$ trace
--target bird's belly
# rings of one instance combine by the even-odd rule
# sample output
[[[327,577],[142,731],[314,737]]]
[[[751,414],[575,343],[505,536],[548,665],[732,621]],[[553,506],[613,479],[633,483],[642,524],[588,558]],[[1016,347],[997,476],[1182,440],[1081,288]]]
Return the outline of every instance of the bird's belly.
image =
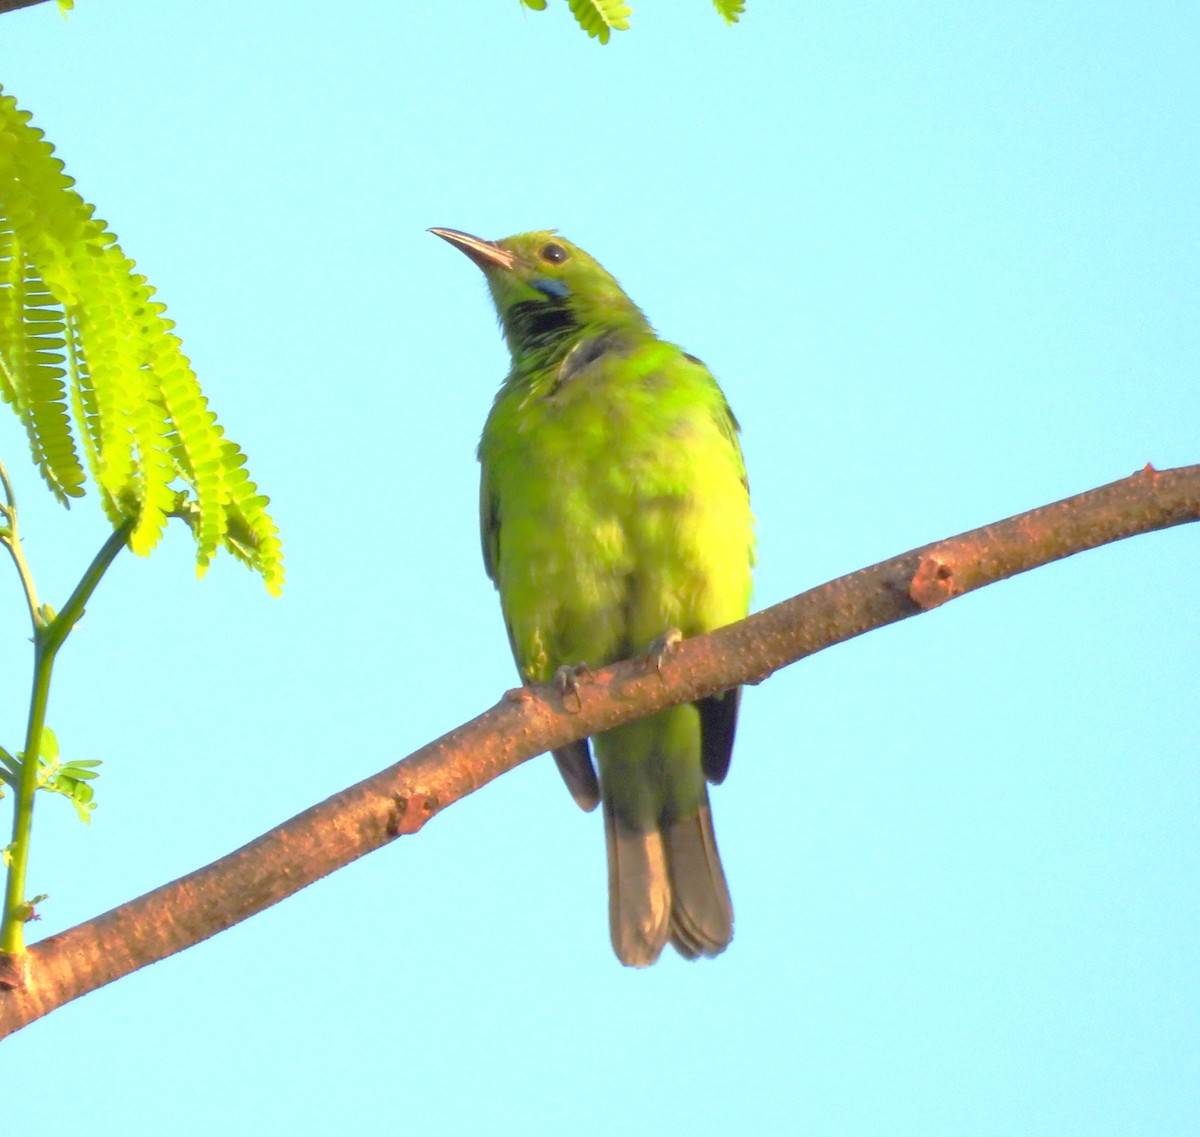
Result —
[[[715,479],[703,469],[688,469],[687,455],[625,445],[615,438],[608,447],[528,453],[520,481],[524,491],[502,506],[499,587],[518,662],[527,680],[546,681],[559,666],[585,663],[595,667],[642,652],[670,628],[691,636],[743,617],[748,607],[750,575],[750,521],[746,490],[733,471]]]

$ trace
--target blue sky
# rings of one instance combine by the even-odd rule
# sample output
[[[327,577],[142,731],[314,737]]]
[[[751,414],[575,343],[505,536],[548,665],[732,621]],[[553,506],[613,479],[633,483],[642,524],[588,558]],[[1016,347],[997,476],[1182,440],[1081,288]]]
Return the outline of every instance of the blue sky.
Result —
[[[195,868],[485,709],[515,680],[495,597],[478,558],[474,443],[507,361],[478,272],[424,229],[441,224],[493,237],[555,225],[611,269],[660,330],[712,366],[740,419],[760,530],[756,608],[893,554],[1129,474],[1199,461],[1200,11],[1187,4],[783,4],[752,0],[743,24],[728,30],[703,1],[635,4],[635,26],[603,49],[576,31],[563,5],[525,14],[514,2],[203,5],[85,0],[65,23],[50,4],[3,16],[2,83],[27,108],[168,305],[210,399],[272,501],[287,547],[290,584],[277,602],[232,562],[196,584],[183,531],[146,561],[119,560],[61,658],[49,716],[66,754],[104,759],[95,824],[85,830],[62,801],[39,804],[31,887],[52,894],[36,931],[51,934]],[[779,1133],[826,1135],[1194,1135],[1200,1122],[1200,902],[1197,532],[1187,526],[1075,557],[817,656],[746,693],[734,766],[713,807],[738,919],[735,944],[717,961],[624,971],[607,946],[601,822],[573,808],[547,758],[528,763],[404,840],[216,939],[68,1006],[4,1043],[6,1132],[308,1135],[380,1127],[424,1134]],[[94,498],[63,514],[36,482],[16,422],[0,421],[0,452],[14,473],[42,599],[60,604],[105,534]],[[29,666],[26,619],[13,577],[0,607],[1,742],[18,746]]]

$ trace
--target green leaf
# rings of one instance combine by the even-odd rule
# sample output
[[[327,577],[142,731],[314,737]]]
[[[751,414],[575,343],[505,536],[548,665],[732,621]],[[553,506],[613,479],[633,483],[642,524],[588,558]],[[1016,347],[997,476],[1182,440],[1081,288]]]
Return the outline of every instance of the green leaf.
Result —
[[[603,44],[608,42],[612,30],[628,30],[631,8],[620,0],[567,0],[570,9],[580,27],[590,36],[598,39]],[[728,25],[736,24],[745,11],[745,0],[713,0],[715,8]],[[541,11],[547,7],[547,0],[518,0],[524,8]]]
[[[12,405],[27,434],[35,463],[56,498],[65,505],[70,497],[82,496],[85,475],[76,452],[66,405],[65,368],[65,313],[45,284],[6,217],[0,216],[0,341],[5,349],[0,354],[0,396]]]
[[[591,37],[598,38],[603,45],[608,42],[611,30],[627,30],[629,26],[630,8],[619,0],[568,0],[568,4],[580,27]]]
[[[53,730],[48,726],[43,725],[39,748],[39,756],[45,763],[53,763],[59,758],[60,752],[57,738]]]
[[[91,785],[86,781],[69,775],[65,769],[59,769],[38,787],[59,794],[70,800],[82,822],[90,823],[91,813],[96,807],[93,801],[94,791]],[[92,778],[98,776],[93,772],[88,772],[86,776]]]
[[[82,768],[80,764],[72,764],[61,767],[60,777],[78,781],[96,779],[99,775],[98,771],[90,769]]]
[[[41,918],[36,909],[37,905],[49,899],[49,894],[40,894],[18,905],[16,909],[17,915],[21,921],[26,922],[37,920]]]
[[[80,759],[61,764],[58,739],[50,727],[43,725],[39,751],[37,789],[59,794],[70,800],[81,820],[90,824],[91,813],[95,808],[93,787],[90,783],[99,776],[97,768],[102,764],[102,760]],[[13,775],[19,774],[20,764],[5,752],[0,752],[0,761],[13,770]],[[16,787],[15,776],[10,776],[0,769],[0,779]]]
[[[84,493],[84,461],[97,487],[103,509],[114,526],[135,521],[128,543],[136,553],[147,555],[160,541],[168,516],[178,513],[181,493],[186,501],[201,575],[222,546],[259,573],[273,595],[281,590],[284,576],[279,534],[265,507],[269,503],[246,473],[242,451],[224,435],[153,289],[117,245],[115,237],[75,191],[52,147],[12,98],[0,92],[0,398],[12,404],[26,430],[36,464],[61,502]]]

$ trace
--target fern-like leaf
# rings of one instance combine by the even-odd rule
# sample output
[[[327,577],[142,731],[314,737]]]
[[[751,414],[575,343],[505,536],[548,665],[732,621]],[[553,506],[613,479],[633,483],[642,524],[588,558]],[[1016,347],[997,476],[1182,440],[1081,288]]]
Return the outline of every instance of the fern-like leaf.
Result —
[[[598,38],[603,45],[608,42],[611,30],[628,30],[631,8],[618,0],[568,0],[570,9],[580,27],[591,37]]]
[[[239,559],[261,572],[268,591],[275,595],[281,591],[284,580],[282,546],[277,529],[266,510],[269,499],[260,493],[244,468],[246,459],[236,444],[227,439],[222,439],[223,457],[222,467],[226,472],[225,524],[223,538],[226,549]]]
[[[35,460],[60,501],[83,493],[84,476],[72,430],[72,418],[107,515],[114,525],[133,519],[130,548],[145,555],[158,543],[170,515],[186,516],[197,542],[197,570],[202,573],[222,546],[260,573],[271,593],[279,592],[283,579],[281,544],[262,495],[246,473],[241,449],[225,438],[153,290],[77,192],[52,149],[12,99],[0,90],[0,397],[12,404],[26,427]],[[64,378],[70,377],[70,415]]]
[[[609,41],[611,30],[628,30],[631,8],[620,0],[567,0],[570,9],[580,27],[591,37],[598,38],[603,45]],[[727,25],[737,24],[745,10],[745,0],[713,0],[714,6]],[[518,0],[523,8],[540,11],[547,9],[547,0]]]
[[[74,420],[78,427],[88,468],[94,472],[99,469],[102,438],[102,423],[95,389],[91,381],[83,352],[76,320],[67,312],[65,323],[67,357],[69,369],[71,406]],[[114,526],[122,524],[123,516],[116,499],[97,478],[97,487],[105,514]]]
[[[715,8],[727,24],[731,25],[738,22],[745,10],[745,0],[713,0]]]
[[[75,449],[66,404],[64,355],[65,339],[64,313],[21,248],[16,234],[0,218],[0,290],[3,312],[0,316],[0,396],[12,404],[25,429],[36,465],[53,493],[62,504],[83,494],[84,472]]]
[[[96,768],[102,764],[100,760],[77,760],[65,763],[61,761],[58,741],[50,727],[44,726],[37,761],[38,765],[36,789],[62,794],[71,801],[81,821],[90,823],[91,813],[95,808],[93,787],[90,783],[100,775]],[[27,755],[22,757],[23,762],[31,759]]]
[[[23,341],[25,333],[23,306],[21,302],[25,276],[24,264],[19,252],[11,226],[0,218],[0,395],[6,403],[15,404],[17,396],[11,377],[8,362],[8,352],[4,350],[4,345],[14,345]]]

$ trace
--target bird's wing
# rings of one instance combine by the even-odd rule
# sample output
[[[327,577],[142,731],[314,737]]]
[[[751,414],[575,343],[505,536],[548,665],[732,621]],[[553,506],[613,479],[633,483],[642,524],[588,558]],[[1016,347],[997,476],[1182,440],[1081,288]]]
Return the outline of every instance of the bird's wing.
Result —
[[[552,751],[559,772],[577,806],[590,813],[600,801],[600,791],[596,771],[591,758],[588,739],[584,738],[571,743],[565,747]]]
[[[563,780],[576,803],[585,811],[594,810],[600,799],[598,780],[591,758],[587,739],[581,739],[553,752],[553,756]],[[496,586],[499,587],[499,549],[501,522],[498,498],[491,489],[487,462],[481,463],[480,497],[480,538],[485,570]],[[521,661],[511,626],[506,617],[505,623],[511,648],[520,670]]]
[[[734,688],[718,695],[706,697],[696,703],[701,723],[701,762],[705,778],[711,783],[720,784],[728,773],[734,740],[741,692],[741,688]]]
[[[749,494],[749,482],[738,436],[740,432],[740,426],[727,401],[722,397],[717,416],[718,423],[736,456],[742,483]]]
[[[482,462],[480,485],[480,538],[485,570],[490,579],[498,586],[500,521],[499,504],[498,499],[490,487],[487,464]]]
[[[727,775],[730,763],[741,695],[740,687],[699,700],[696,705],[701,715],[702,766],[706,779],[715,784],[721,783]],[[742,484],[749,494],[749,482],[739,440],[740,426],[726,399],[721,395],[714,411],[714,416],[734,455]]]

